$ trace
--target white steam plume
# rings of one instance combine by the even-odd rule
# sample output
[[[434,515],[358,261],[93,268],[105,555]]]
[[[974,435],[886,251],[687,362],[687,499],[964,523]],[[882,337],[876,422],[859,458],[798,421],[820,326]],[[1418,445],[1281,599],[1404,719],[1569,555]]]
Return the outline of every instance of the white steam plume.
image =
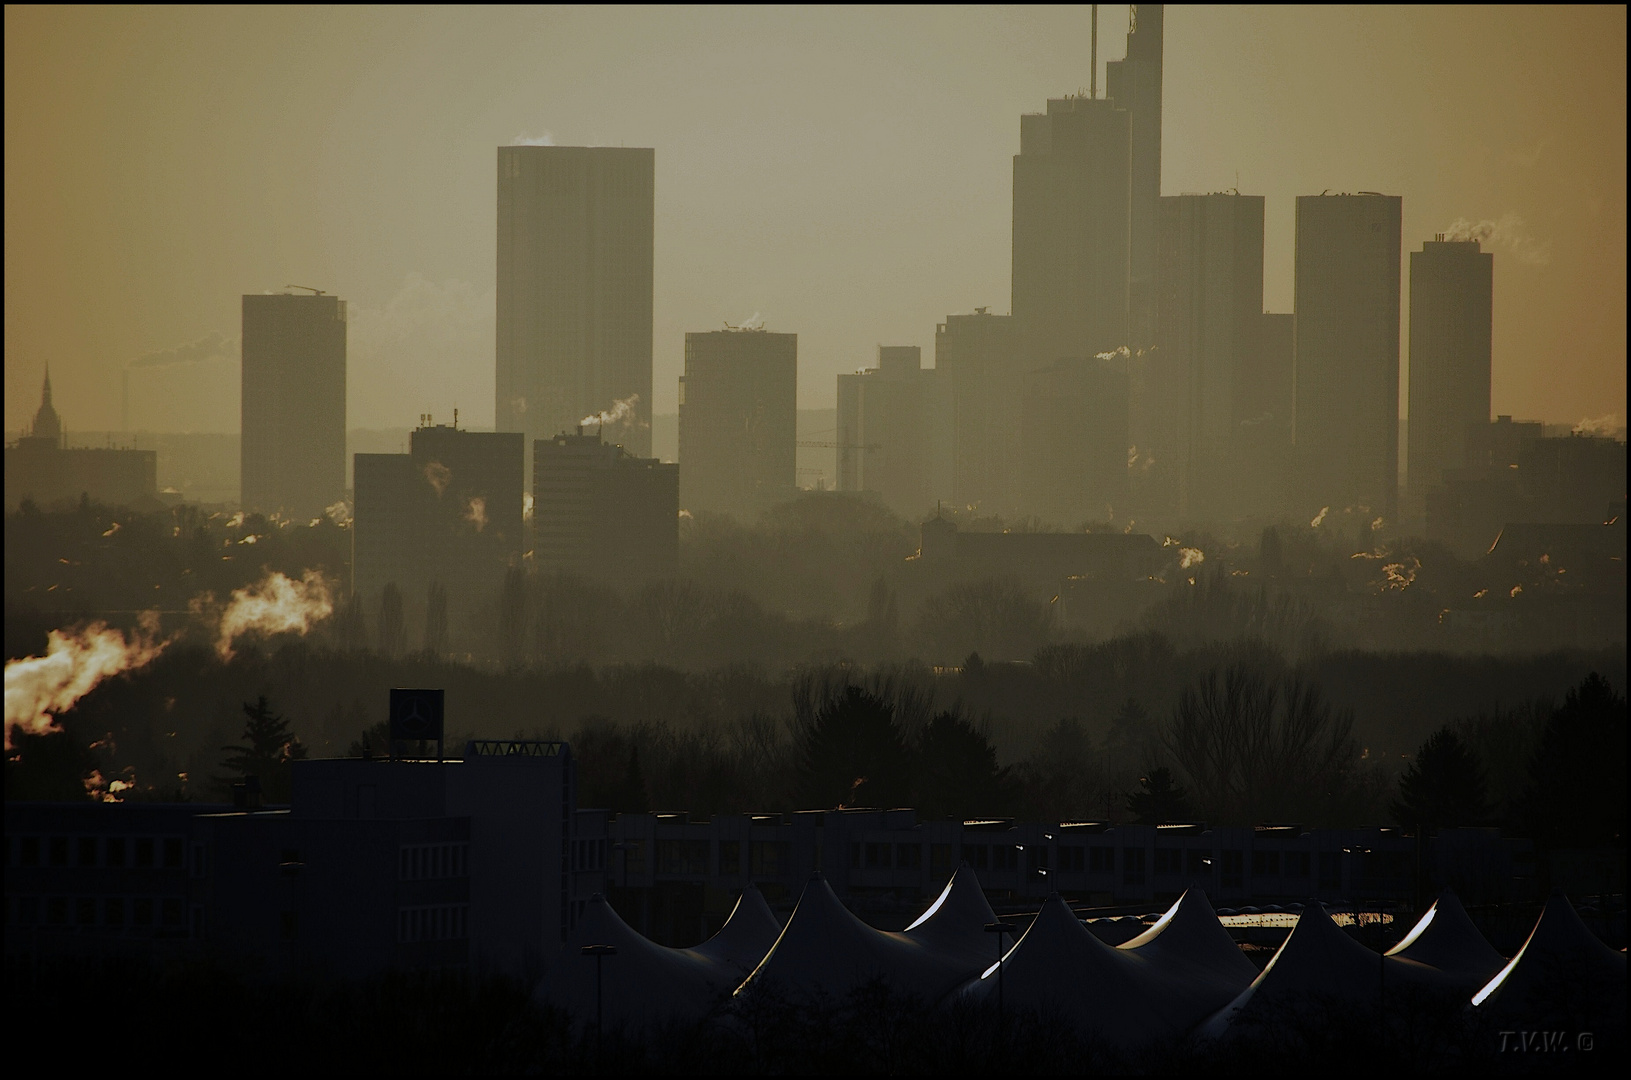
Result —
[[[473,523],[478,533],[483,532],[488,522],[485,497],[475,496],[468,500],[466,511],[463,516],[464,520]]]
[[[1180,568],[1186,570],[1204,562],[1205,558],[1204,552],[1199,549],[1187,547],[1182,547],[1179,552],[1180,556]]]
[[[221,615],[216,633],[216,651],[222,660],[230,660],[234,654],[234,645],[238,638],[252,632],[271,634],[287,632],[305,634],[317,623],[332,615],[334,607],[329,583],[318,570],[307,570],[298,582],[279,572],[273,572],[257,584],[234,590],[231,601]],[[196,600],[192,606],[195,615],[204,613],[205,605]]]
[[[552,133],[546,130],[536,135],[518,134],[512,138],[511,145],[524,146],[555,146],[554,137]]]
[[[59,731],[54,717],[72,708],[78,700],[107,678],[148,664],[162,652],[168,641],[157,639],[158,613],[146,611],[140,618],[140,628],[129,637],[99,621],[79,630],[51,630],[45,655],[8,661],[5,667],[5,748],[10,751],[15,728],[34,736]]]
[[[1311,520],[1310,525],[1316,528],[1321,526],[1330,510],[1330,506],[1326,506]]]
[[[603,428],[608,424],[630,424],[635,418],[635,405],[640,401],[640,396],[637,392],[624,399],[615,400],[610,409],[586,416],[579,422],[580,426],[597,425]]]
[[[1496,220],[1483,220],[1475,222],[1465,218],[1458,218],[1446,229],[1446,240],[1461,241],[1474,240],[1501,248],[1522,263],[1537,266],[1544,266],[1550,263],[1551,247],[1549,242],[1537,240],[1529,231],[1524,219],[1516,213],[1509,211]]]
[[[1584,418],[1572,428],[1573,433],[1583,435],[1608,437],[1620,434],[1624,426],[1621,422],[1618,414],[1613,413],[1595,418]]]
[[[737,329],[754,330],[761,329],[764,324],[764,320],[760,312],[755,311],[751,316],[738,325]]]
[[[428,482],[435,491],[438,497],[442,496],[452,479],[452,472],[448,467],[437,461],[432,461],[424,467],[423,472]]]
[[[145,354],[129,363],[128,368],[156,368],[197,363],[219,358],[236,359],[239,351],[239,339],[215,332],[197,340],[168,349]]]

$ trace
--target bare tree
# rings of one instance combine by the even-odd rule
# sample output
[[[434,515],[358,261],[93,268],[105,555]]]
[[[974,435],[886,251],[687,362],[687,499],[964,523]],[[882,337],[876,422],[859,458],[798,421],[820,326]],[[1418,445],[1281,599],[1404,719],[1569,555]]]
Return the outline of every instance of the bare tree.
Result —
[[[445,588],[440,581],[432,581],[428,586],[425,637],[425,649],[428,654],[439,655],[446,651],[448,630],[447,596]]]
[[[1164,736],[1163,745],[1186,775],[1194,800],[1210,820],[1233,824],[1252,824],[1266,820],[1319,821],[1346,812],[1363,788],[1351,711],[1334,709],[1315,688],[1293,674],[1277,677],[1238,662],[1221,672],[1215,668],[1185,688]]]
[[[401,592],[394,581],[386,584],[382,590],[379,629],[379,650],[387,658],[395,658],[403,650],[405,634]]]

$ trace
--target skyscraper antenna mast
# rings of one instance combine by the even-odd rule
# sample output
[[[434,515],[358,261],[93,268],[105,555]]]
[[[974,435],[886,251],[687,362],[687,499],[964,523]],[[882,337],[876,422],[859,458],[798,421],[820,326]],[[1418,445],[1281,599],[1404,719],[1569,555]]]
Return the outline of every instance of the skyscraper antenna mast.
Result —
[[[1098,28],[1098,5],[1091,5],[1091,43],[1090,66],[1090,99],[1097,99],[1097,50]]]

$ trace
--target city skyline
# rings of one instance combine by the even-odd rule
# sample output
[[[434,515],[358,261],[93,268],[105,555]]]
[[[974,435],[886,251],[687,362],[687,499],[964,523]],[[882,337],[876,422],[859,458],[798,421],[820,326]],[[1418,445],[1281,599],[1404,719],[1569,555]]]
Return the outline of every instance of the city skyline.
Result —
[[[835,375],[870,363],[878,342],[929,346],[945,315],[1006,300],[1014,116],[1087,84],[1087,9],[1076,12],[861,12],[840,20],[783,11],[801,46],[749,49],[750,62],[691,81],[678,99],[632,108],[651,75],[562,92],[557,67],[541,64],[546,105],[531,104],[524,80],[508,90],[488,85],[519,61],[516,43],[496,50],[478,122],[452,129],[446,104],[429,109],[420,128],[364,125],[373,96],[407,78],[379,54],[365,73],[340,70],[336,43],[375,40],[383,27],[362,13],[319,14],[335,40],[304,54],[289,31],[212,13],[181,28],[166,10],[116,14],[88,27],[70,13],[8,12],[7,429],[23,427],[48,362],[63,412],[79,431],[114,428],[122,412],[117,374],[134,361],[132,428],[230,431],[237,380],[210,375],[237,348],[216,309],[242,295],[304,280],[354,300],[349,427],[404,426],[421,410],[490,424],[493,315],[492,146],[518,139],[656,146],[656,259],[653,412],[672,414],[684,334],[759,312],[771,329],[801,335],[800,407],[830,407]],[[1624,399],[1624,173],[1623,12],[1488,11],[1448,38],[1449,12],[1173,10],[1167,16],[1162,193],[1231,188],[1266,196],[1265,308],[1290,311],[1292,195],[1376,189],[1403,197],[1403,249],[1412,250],[1459,219],[1494,222],[1495,283],[1493,411],[1552,421],[1595,419]],[[228,86],[214,116],[191,115],[186,80],[204,78],[252,30],[345,103],[305,126]],[[168,33],[166,76],[116,104],[120,81],[140,74],[116,63],[44,103],[75,63],[51,45],[88,33],[82,57]],[[444,11],[405,14],[404,54],[454,56],[432,72],[469,70],[477,44],[500,35]],[[720,44],[704,44],[713,16],[691,12],[671,26],[663,71],[719,49],[777,38],[771,13],[742,14]],[[615,16],[546,11],[533,20],[492,15],[518,43],[544,26],[608,49]],[[818,75],[843,38],[863,50],[899,51],[895,67],[846,87]],[[274,192],[237,174],[270,146],[300,161],[284,178],[321,181]],[[1119,59],[1126,8],[1101,10],[1101,65]],[[215,159],[194,178],[173,171],[190,147],[235,153],[242,166]],[[104,188],[94,155],[129,150],[122,188]],[[1426,76],[1409,62],[1432,58],[1435,110],[1403,114]],[[85,229],[116,214],[124,244],[110,256]],[[731,88],[764,82],[773,56],[783,60],[773,93],[747,104]],[[615,70],[627,76],[659,42],[634,36]],[[756,124],[780,108],[798,122],[801,144]],[[214,335],[222,360],[189,363],[182,346]],[[204,418],[186,425],[152,410],[158,395]],[[398,191],[356,177],[368,164],[403,177]],[[694,93],[713,103],[707,119],[679,117]],[[856,170],[881,145],[892,149],[885,172]],[[1513,64],[1517,40],[1550,62]],[[979,83],[932,72],[937,56]],[[1275,130],[1297,149],[1264,153]],[[1498,126],[1473,123],[1477,110],[1500,114]],[[946,181],[935,191],[912,187],[932,174]],[[1570,108],[1592,94],[1608,108]],[[397,156],[442,137],[434,152]],[[189,185],[216,178],[208,199]],[[99,297],[88,312],[75,292]]]

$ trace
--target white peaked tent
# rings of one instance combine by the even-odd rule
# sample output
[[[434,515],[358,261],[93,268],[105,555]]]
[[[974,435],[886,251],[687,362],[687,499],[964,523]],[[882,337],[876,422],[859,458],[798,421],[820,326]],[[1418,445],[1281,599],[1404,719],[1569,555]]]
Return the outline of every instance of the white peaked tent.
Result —
[[[764,991],[795,998],[824,997],[837,1001],[868,981],[881,978],[896,988],[928,1000],[938,1000],[967,977],[969,964],[953,955],[945,955],[904,934],[879,931],[867,925],[843,906],[819,871],[811,875],[788,922],[767,956],[735,992],[739,999],[749,999]]]
[[[739,968],[692,951],[668,948],[650,941],[629,926],[598,893],[588,901],[572,935],[533,993],[535,1001],[565,1010],[578,1022],[594,1022],[597,1006],[597,962],[600,966],[602,1000],[607,1028],[637,1028],[669,1022],[690,1022],[701,1018],[727,993],[740,976]],[[613,945],[617,954],[599,959],[580,954],[584,945]]]
[[[930,907],[903,932],[904,936],[936,954],[958,960],[968,967],[967,975],[973,975],[997,959],[997,943],[983,927],[997,921],[974,872],[966,864],[962,864]],[[1003,951],[1014,944],[1008,934],[1001,934]]]
[[[1172,1009],[1183,1013],[1182,1026],[1186,1028],[1226,1004],[1248,987],[1258,975],[1258,969],[1246,958],[1217,917],[1204,892],[1189,889],[1147,930],[1118,947],[1144,960],[1172,986],[1168,996]]]
[[[1025,934],[1001,962],[1001,995],[1007,1011],[1039,1011],[1056,1014],[1082,1032],[1123,1048],[1135,1048],[1181,1033],[1185,1025],[1173,1015],[1168,983],[1138,954],[1107,945],[1085,927],[1057,894],[1050,895]],[[998,965],[994,963],[960,990],[961,999],[996,1007],[999,991]]]
[[[1446,888],[1405,937],[1384,955],[1424,964],[1441,973],[1467,993],[1483,985],[1507,963],[1477,929],[1452,890]]]
[[[1603,1018],[1624,1031],[1626,1002],[1627,954],[1613,951],[1584,925],[1566,897],[1560,891],[1549,898],[1532,932],[1519,952],[1471,1000],[1478,1014],[1496,1019],[1521,1019],[1526,1027],[1540,1029],[1553,1022]]]
[[[744,891],[723,927],[710,939],[688,951],[712,963],[727,966],[735,971],[734,984],[753,971],[773,946],[782,929],[757,887],[750,883]]]
[[[1336,925],[1318,902],[1307,902],[1294,928],[1258,977],[1231,1002],[1201,1023],[1197,1033],[1205,1038],[1222,1038],[1242,1023],[1274,1023],[1277,1012],[1308,1008],[1375,1008],[1386,1002],[1386,995],[1447,989],[1444,977],[1425,965],[1401,958],[1386,959],[1354,940]]]

